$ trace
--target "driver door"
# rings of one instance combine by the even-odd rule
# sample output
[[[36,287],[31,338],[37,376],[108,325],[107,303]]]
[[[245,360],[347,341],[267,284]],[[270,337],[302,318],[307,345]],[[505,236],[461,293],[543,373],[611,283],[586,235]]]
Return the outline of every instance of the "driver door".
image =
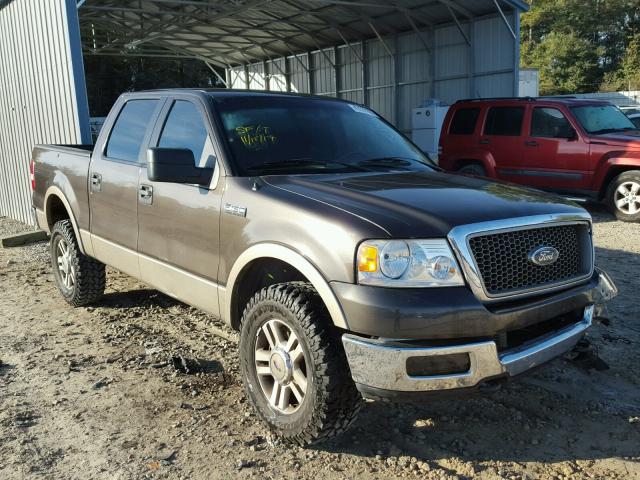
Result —
[[[219,315],[217,284],[217,276],[219,260],[219,218],[225,177],[221,173],[210,120],[205,106],[200,103],[199,99],[174,97],[166,103],[151,139],[150,147],[190,149],[193,153],[197,166],[215,168],[211,184],[207,186],[149,181],[146,164],[141,167],[138,201],[138,223],[139,227],[138,246],[141,279],[154,287],[178,299],[215,315]]]

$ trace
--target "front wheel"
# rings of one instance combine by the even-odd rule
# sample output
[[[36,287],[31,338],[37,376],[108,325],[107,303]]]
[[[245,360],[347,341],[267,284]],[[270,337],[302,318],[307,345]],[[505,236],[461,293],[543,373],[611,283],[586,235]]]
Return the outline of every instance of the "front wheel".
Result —
[[[640,221],[640,171],[628,171],[619,175],[611,181],[608,187],[605,200],[609,208],[618,220],[629,222],[636,222]]]
[[[328,312],[314,288],[307,282],[292,282],[269,286],[256,293],[245,308],[242,319],[240,346],[242,378],[248,398],[261,418],[275,435],[287,443],[305,446],[337,435],[345,431],[355,418],[363,401],[351,378],[345,354],[338,335],[332,329]]]
[[[50,253],[55,282],[64,298],[68,303],[74,306],[82,306],[99,300],[103,294],[106,282],[105,265],[83,254],[79,248],[74,230],[69,220],[62,220],[55,223],[51,233]]]

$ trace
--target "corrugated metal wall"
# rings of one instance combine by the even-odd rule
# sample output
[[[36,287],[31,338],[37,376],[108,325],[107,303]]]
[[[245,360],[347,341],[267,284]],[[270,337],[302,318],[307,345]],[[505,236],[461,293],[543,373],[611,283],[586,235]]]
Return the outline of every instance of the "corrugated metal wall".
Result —
[[[0,215],[8,216],[26,223],[35,224],[31,209],[30,186],[28,167],[32,146],[39,143],[90,143],[89,120],[76,6],[76,0],[12,0],[0,10]]]
[[[410,114],[412,109],[419,106],[425,99],[434,98],[451,103],[461,98],[517,95],[518,39],[514,39],[498,14],[474,19],[461,25],[464,37],[456,24],[439,26],[419,34],[414,32],[383,38],[384,44],[377,39],[369,40],[251,65],[235,67],[228,72],[232,88],[264,89],[328,95],[367,104],[404,132],[409,132],[411,128]],[[507,18],[515,32],[519,31],[517,14],[510,13]]]

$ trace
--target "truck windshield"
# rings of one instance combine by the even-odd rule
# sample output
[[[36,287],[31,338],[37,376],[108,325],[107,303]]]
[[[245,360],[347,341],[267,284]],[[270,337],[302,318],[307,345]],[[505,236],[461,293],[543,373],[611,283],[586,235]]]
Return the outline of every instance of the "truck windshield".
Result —
[[[253,95],[249,96],[214,97],[215,107],[221,118],[227,141],[241,175],[247,176],[267,174],[316,173],[329,173],[347,171],[374,171],[378,169],[424,169],[431,162],[420,150],[371,110],[355,104],[313,98]]]
[[[573,107],[571,109],[581,125],[589,134],[603,134],[629,130],[635,130],[636,128],[626,115],[613,105],[589,105],[585,106]]]

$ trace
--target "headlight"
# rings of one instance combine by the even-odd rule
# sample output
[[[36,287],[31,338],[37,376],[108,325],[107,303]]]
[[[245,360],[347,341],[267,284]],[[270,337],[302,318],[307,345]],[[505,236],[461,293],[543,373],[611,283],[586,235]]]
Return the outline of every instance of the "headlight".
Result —
[[[446,240],[442,239],[427,239],[423,240],[368,240],[360,244],[356,259],[359,284],[393,287],[436,287],[464,285],[464,281],[456,260]]]

